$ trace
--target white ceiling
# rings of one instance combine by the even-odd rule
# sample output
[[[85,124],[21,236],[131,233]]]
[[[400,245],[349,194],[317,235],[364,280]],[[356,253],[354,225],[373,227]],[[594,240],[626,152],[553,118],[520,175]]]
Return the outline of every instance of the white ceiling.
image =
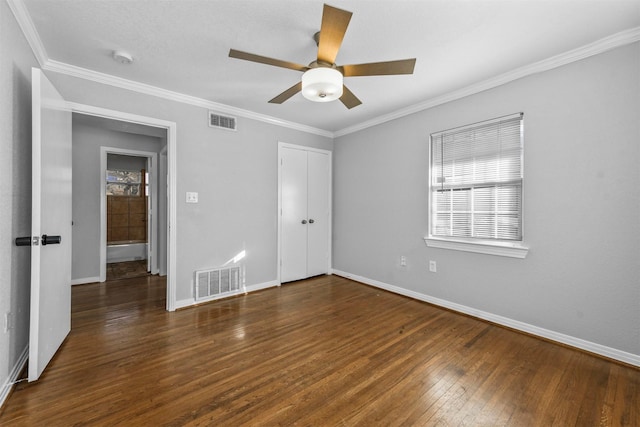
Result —
[[[340,102],[312,103],[298,94],[282,105],[268,104],[268,100],[299,81],[300,72],[229,58],[229,48],[304,64],[314,61],[317,49],[312,37],[320,26],[323,2],[318,0],[162,0],[23,0],[44,48],[48,59],[150,85],[283,120],[334,132],[383,116],[592,43],[611,35],[640,26],[640,0],[475,0],[440,0],[420,1],[330,0],[330,5],[354,12],[337,59],[338,65],[382,61],[415,57],[417,61],[414,75],[346,78],[345,83],[364,103],[348,111]],[[121,49],[129,52],[135,59],[132,65],[122,65],[111,59],[112,51]]]

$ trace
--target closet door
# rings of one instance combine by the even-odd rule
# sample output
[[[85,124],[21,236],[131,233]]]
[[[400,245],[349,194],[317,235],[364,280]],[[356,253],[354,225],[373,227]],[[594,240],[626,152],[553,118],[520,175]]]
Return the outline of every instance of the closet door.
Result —
[[[280,282],[286,282],[303,279],[311,276],[328,273],[329,265],[330,211],[330,156],[328,152],[321,152],[303,147],[296,148],[280,146],[280,244]]]
[[[307,151],[295,149],[282,149],[280,158],[281,178],[281,238],[280,242],[281,252],[281,283],[305,278],[307,269]]]
[[[324,153],[308,152],[307,157],[307,214],[308,218],[307,229],[307,277],[328,273],[329,235],[329,198],[330,190],[329,186],[330,180],[329,155]]]

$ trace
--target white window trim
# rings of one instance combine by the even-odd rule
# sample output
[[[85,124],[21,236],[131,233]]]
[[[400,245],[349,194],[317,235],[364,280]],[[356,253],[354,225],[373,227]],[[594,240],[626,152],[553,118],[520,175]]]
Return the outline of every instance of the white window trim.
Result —
[[[470,252],[507,257],[523,259],[528,255],[529,247],[516,243],[502,243],[483,241],[477,241],[471,242],[467,241],[438,238],[429,236],[424,238],[426,245],[429,247]]]
[[[428,247],[461,251],[514,258],[523,259],[528,255],[529,248],[520,241],[507,242],[503,241],[485,240],[474,239],[470,240],[436,236],[430,234],[423,239]],[[487,124],[507,118],[520,116],[522,118],[522,113],[513,114],[482,122]],[[431,206],[432,198],[431,169],[429,171],[428,187],[429,197],[429,206]],[[429,161],[429,168],[431,168],[431,142],[430,142],[428,163]],[[431,231],[431,212],[429,212],[429,217],[428,230]],[[431,134],[430,141],[434,135],[438,135],[445,131]],[[521,219],[523,219],[524,213],[524,209],[521,212]],[[469,127],[476,124],[470,124]]]

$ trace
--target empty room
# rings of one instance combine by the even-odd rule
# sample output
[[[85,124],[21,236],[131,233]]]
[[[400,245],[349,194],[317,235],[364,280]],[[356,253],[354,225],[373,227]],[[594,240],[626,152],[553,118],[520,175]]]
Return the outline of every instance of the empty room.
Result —
[[[338,0],[328,3],[318,0],[0,0],[0,405],[0,425],[423,426],[640,426],[640,0]]]

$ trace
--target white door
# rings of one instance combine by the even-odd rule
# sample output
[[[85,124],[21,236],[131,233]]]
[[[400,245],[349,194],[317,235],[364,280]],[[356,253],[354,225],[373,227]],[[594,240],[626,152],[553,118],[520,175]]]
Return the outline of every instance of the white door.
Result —
[[[310,151],[307,154],[307,187],[308,191],[307,200],[307,214],[308,218],[307,231],[307,277],[328,273],[329,265],[329,244],[330,240],[329,229],[330,214],[329,210],[330,178],[329,155]]]
[[[71,276],[72,166],[71,113],[65,101],[40,70],[33,68],[32,73],[32,204],[31,291],[28,381],[37,380],[70,331],[71,321]]]
[[[310,150],[303,147],[295,148],[280,146],[280,205],[281,209],[280,236],[280,281],[285,282],[303,279],[311,276],[328,273],[329,265],[330,217],[330,153]]]
[[[281,279],[281,283],[306,278],[307,212],[307,167],[306,163],[307,155],[306,151],[294,149],[282,149],[280,158],[281,166]]]

